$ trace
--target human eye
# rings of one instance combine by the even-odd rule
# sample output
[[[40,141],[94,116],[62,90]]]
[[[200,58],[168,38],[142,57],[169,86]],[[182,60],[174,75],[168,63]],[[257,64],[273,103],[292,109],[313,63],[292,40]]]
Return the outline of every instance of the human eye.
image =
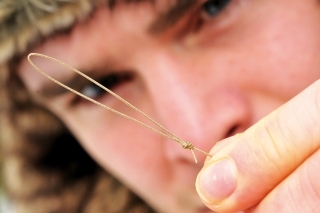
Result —
[[[241,1],[239,0],[203,0],[193,8],[195,9],[190,11],[186,17],[186,25],[181,25],[183,26],[176,31],[181,32],[183,32],[182,35],[188,35],[186,34],[193,32],[191,33],[198,32],[207,23],[213,22],[215,25],[219,25],[219,22],[221,22],[221,20],[225,20],[228,19],[228,15],[232,14],[233,8],[231,5],[236,5],[233,3]]]
[[[188,25],[189,31],[186,32],[198,33],[203,29],[206,35],[210,35],[214,34],[231,25],[231,23],[235,23],[236,20],[239,19],[240,12],[243,4],[242,5],[243,0],[207,0],[199,4],[195,13],[191,14],[190,18],[189,27]]]
[[[202,15],[209,17],[214,17],[221,13],[231,2],[233,0],[207,0],[201,5],[201,9],[203,14]]]
[[[121,72],[117,73],[111,73],[105,76],[100,78],[100,80],[97,80],[99,83],[110,90],[114,90],[119,88],[125,84],[132,80],[133,76],[132,73],[126,72],[119,73]],[[97,85],[93,83],[89,83],[89,84],[83,86],[80,90],[81,93],[86,96],[92,99],[97,100],[105,96],[111,95],[108,92],[101,88]],[[73,104],[78,103],[83,100],[84,102],[85,100],[78,96],[74,102],[73,100]]]

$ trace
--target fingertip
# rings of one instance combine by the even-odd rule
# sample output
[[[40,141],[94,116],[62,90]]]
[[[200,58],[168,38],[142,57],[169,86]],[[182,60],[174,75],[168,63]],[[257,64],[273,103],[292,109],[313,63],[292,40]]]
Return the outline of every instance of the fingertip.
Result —
[[[196,188],[201,199],[206,203],[212,205],[216,205],[225,199],[226,199],[233,193],[236,188],[236,167],[232,160],[227,158],[224,158],[208,165],[200,172],[197,178],[196,183]]]

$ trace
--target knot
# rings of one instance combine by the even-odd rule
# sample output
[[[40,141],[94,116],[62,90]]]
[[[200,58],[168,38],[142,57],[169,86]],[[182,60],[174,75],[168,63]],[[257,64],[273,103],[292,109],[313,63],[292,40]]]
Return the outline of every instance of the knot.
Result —
[[[191,143],[186,141],[182,141],[181,144],[184,149],[186,149],[193,150],[194,149],[194,145]]]

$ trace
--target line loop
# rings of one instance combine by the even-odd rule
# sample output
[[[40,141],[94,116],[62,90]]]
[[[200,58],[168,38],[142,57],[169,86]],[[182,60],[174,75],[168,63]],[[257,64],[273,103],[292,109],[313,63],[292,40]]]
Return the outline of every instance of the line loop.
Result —
[[[50,80],[64,88],[76,94],[89,101],[125,118],[135,122],[147,128],[156,133],[172,140],[178,143],[185,149],[189,149],[192,153],[194,159],[197,164],[197,159],[194,153],[194,149],[210,157],[213,157],[209,153],[197,148],[190,142],[185,141],[181,139],[157,122],[124,99],[119,96],[104,86],[80,71],[63,62],[59,60],[46,55],[41,54],[37,53],[30,53],[28,56],[28,60],[31,66],[36,70],[46,77]],[[36,56],[52,60],[80,75],[90,81],[104,90],[125,104],[129,107],[137,112],[142,115],[158,127],[160,130],[154,128],[138,120],[118,111],[111,108],[71,88],[53,78],[49,75],[36,66],[31,60],[31,56]]]

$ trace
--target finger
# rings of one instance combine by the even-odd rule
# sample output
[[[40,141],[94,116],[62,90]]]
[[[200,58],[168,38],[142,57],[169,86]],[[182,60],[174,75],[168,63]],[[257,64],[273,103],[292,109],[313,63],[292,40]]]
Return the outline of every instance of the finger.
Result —
[[[270,193],[255,207],[245,212],[248,213],[282,212],[293,212],[314,213],[319,212],[320,202],[320,174],[319,170],[320,166],[320,150],[319,150],[305,161],[302,165],[283,181]]]
[[[274,188],[319,148],[320,144],[320,81],[317,81],[300,94],[286,104],[263,119],[242,134],[237,135],[225,140],[211,151],[213,157],[206,162],[204,167],[198,176],[196,183],[197,190],[200,196],[208,207],[215,211],[222,212],[233,212],[243,210],[255,205],[260,201]]]

